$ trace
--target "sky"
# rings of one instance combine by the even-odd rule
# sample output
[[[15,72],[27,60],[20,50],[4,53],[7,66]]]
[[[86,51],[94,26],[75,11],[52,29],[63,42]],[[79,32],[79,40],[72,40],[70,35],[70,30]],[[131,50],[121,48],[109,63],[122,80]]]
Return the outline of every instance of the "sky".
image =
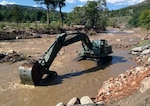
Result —
[[[111,10],[115,10],[125,7],[136,4],[143,2],[145,0],[106,0],[108,9]],[[46,8],[44,7],[46,6],[38,4],[33,0],[0,0],[0,5],[15,4],[20,5],[31,6],[36,7],[38,6]],[[95,1],[93,0],[66,0],[66,6],[62,8],[63,10],[61,11],[66,12],[71,12],[74,8],[74,7],[78,6],[82,6],[88,1]],[[94,0],[96,1],[98,0]]]

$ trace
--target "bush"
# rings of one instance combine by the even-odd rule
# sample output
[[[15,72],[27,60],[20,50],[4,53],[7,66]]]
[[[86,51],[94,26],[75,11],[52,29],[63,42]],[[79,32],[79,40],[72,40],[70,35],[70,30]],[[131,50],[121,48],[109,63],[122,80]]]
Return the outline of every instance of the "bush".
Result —
[[[1,25],[0,23],[0,28],[4,28],[6,26],[3,22]]]

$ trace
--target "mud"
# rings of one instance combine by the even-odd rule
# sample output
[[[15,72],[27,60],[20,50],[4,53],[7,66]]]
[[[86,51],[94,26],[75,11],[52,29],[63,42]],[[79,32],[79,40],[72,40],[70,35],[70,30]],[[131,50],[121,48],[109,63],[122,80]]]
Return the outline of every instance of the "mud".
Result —
[[[80,97],[86,95],[91,97],[97,94],[97,91],[104,81],[105,81],[111,77],[114,77],[128,69],[129,67],[136,66],[136,63],[130,58],[132,58],[130,54],[128,54],[129,50],[114,50],[112,62],[109,64],[101,66],[97,66],[96,62],[85,60],[87,61],[81,61],[79,62],[75,61],[81,48],[81,44],[82,43],[78,42],[74,44],[63,48],[58,54],[55,60],[49,69],[57,72],[58,76],[57,78],[50,78],[42,80],[42,86],[33,87],[33,86],[24,85],[20,84],[20,80],[18,70],[18,68],[22,62],[18,62],[13,64],[7,63],[0,64],[0,79],[1,77],[0,84],[0,106],[28,106],[26,105],[34,106],[39,106],[46,105],[53,106],[62,101],[67,102],[70,98],[75,97]],[[12,41],[6,41],[0,42],[0,52],[5,51],[13,50],[20,53],[26,54],[31,57],[37,59],[39,58],[55,39],[55,37],[48,37],[50,38],[30,39],[20,39]],[[90,40],[91,39],[99,39],[108,36],[102,36],[96,35],[98,36],[91,36]],[[122,40],[127,39],[132,36],[128,36],[127,38],[123,37]]]

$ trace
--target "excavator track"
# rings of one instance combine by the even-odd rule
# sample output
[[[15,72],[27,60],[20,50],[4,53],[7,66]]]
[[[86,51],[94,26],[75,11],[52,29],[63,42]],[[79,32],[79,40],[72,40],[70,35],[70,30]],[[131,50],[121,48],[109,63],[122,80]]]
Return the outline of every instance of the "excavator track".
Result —
[[[37,62],[39,61],[35,61],[33,62],[26,62],[22,64],[19,68],[19,72],[22,85],[23,84],[35,85],[35,86],[39,84],[41,79],[42,79],[43,74],[42,73],[42,66]]]

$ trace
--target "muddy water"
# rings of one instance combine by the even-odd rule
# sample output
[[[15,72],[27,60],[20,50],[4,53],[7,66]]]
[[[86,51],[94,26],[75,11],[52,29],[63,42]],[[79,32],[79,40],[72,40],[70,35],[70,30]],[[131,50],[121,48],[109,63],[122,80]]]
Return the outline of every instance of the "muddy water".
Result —
[[[112,62],[110,64],[102,66],[98,66],[92,61],[83,61],[77,62],[73,60],[68,62],[69,63],[63,64],[57,69],[58,77],[53,79],[43,79],[42,82],[42,86],[39,86],[35,87],[26,85],[22,85],[21,86],[18,72],[18,68],[20,64],[20,62],[12,64],[7,63],[3,64],[0,64],[0,106],[55,106],[58,102],[62,102],[61,101],[66,103],[70,98],[75,97],[79,97],[87,95],[92,97],[96,95],[99,87],[101,86],[103,81],[107,80],[108,78],[117,76],[118,74],[122,73],[127,69],[132,66],[136,66],[136,65],[132,59],[131,61],[131,55],[129,55],[127,50],[114,50]]]

